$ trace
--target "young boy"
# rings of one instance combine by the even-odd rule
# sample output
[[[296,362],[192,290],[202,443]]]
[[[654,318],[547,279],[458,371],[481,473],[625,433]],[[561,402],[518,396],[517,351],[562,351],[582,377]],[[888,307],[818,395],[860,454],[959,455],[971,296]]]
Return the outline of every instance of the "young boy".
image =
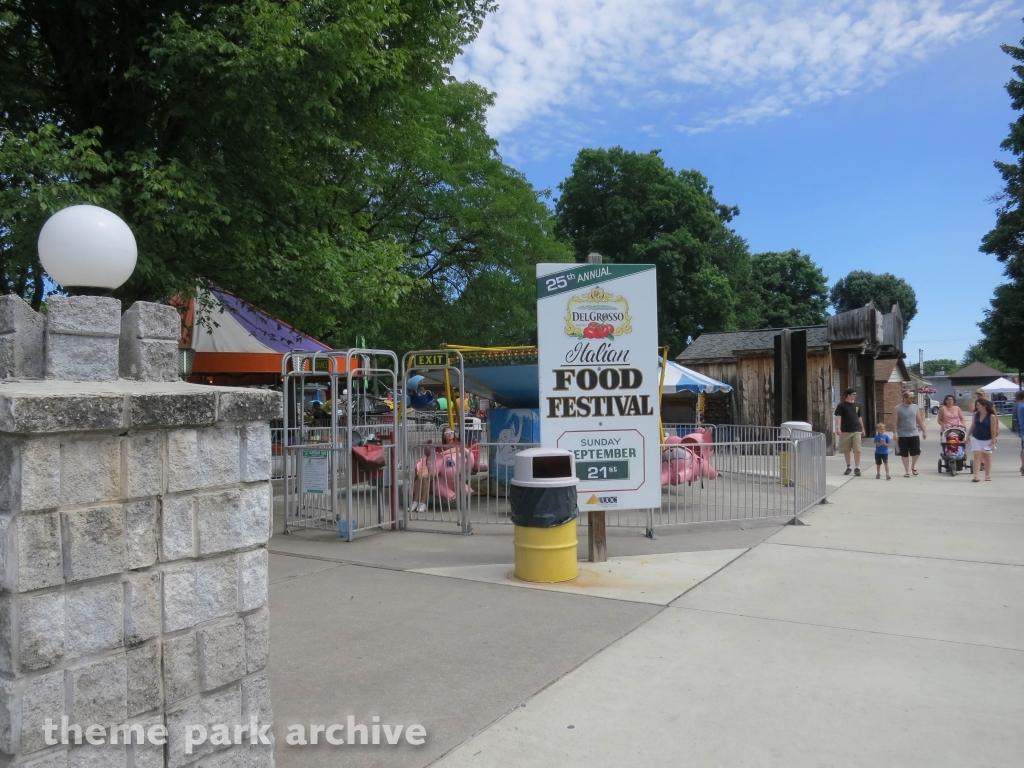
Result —
[[[884,462],[886,474],[886,479],[891,481],[891,477],[888,463],[889,447],[892,439],[885,432],[885,424],[879,421],[876,426],[876,434],[874,439],[875,451],[876,479],[880,479],[881,466]]]

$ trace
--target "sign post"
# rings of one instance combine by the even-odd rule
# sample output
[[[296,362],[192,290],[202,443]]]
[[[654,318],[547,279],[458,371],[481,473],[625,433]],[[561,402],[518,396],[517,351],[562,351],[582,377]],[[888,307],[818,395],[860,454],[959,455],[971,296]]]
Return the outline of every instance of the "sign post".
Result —
[[[542,447],[569,449],[575,453],[580,512],[601,513],[610,509],[648,509],[661,506],[660,460],[661,446],[656,280],[655,266],[643,264],[537,264],[538,313],[538,356]],[[590,515],[592,535],[603,528],[603,515]],[[591,559],[602,559],[603,540],[592,546]]]

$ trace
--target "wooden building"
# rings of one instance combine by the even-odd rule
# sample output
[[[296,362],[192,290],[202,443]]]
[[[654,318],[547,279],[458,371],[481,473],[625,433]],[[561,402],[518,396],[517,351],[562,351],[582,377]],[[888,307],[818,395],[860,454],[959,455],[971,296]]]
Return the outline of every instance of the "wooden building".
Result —
[[[834,423],[833,412],[847,387],[856,388],[863,411],[866,429],[871,433],[879,412],[877,401],[882,397],[881,414],[885,414],[885,390],[876,390],[876,362],[886,360],[902,360],[903,322],[898,305],[885,315],[870,305],[830,317],[827,324],[788,329],[806,332],[806,380],[799,389],[806,392],[806,417],[815,430],[827,433],[831,445]],[[776,425],[780,423],[775,402],[775,340],[785,329],[706,333],[695,339],[676,359],[680,364],[734,386],[732,412],[735,424]],[[886,382],[891,378],[893,368],[884,371]]]
[[[774,412],[774,339],[782,329],[712,333],[701,334],[675,359],[681,364],[733,386],[731,410],[735,424],[771,425],[776,423]],[[826,325],[792,329],[807,331],[807,386],[809,420],[817,431],[828,431],[832,374]]]

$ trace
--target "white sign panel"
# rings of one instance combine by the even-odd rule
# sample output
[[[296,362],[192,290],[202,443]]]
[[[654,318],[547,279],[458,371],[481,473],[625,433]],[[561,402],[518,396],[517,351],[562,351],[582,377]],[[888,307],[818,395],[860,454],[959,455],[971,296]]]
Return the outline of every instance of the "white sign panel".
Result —
[[[329,466],[328,451],[318,449],[314,450],[302,449],[301,454],[301,466],[302,492],[306,494],[326,494],[329,489],[328,477],[329,473]]]
[[[657,335],[656,269],[651,265],[599,264],[538,264],[537,269],[541,446],[568,449],[575,453],[580,511],[621,508],[642,509],[661,506],[660,463],[659,377]]]

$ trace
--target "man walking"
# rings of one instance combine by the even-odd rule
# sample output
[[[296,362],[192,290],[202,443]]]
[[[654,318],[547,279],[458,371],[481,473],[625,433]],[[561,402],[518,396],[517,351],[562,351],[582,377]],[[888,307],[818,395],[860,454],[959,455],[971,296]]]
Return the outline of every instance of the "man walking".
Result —
[[[905,477],[909,478],[912,474],[917,476],[918,472],[916,468],[921,451],[920,440],[927,438],[926,428],[918,407],[913,401],[915,395],[911,392],[907,391],[903,393],[902,403],[895,408],[897,424],[897,445],[905,470]]]
[[[852,471],[856,476],[860,476],[861,438],[867,436],[860,410],[860,406],[856,404],[857,393],[854,388],[846,388],[844,401],[839,403],[834,411],[837,421],[836,431],[840,438],[839,449],[843,454],[847,464],[845,475],[849,475]],[[851,468],[851,451],[854,455],[854,464]]]

